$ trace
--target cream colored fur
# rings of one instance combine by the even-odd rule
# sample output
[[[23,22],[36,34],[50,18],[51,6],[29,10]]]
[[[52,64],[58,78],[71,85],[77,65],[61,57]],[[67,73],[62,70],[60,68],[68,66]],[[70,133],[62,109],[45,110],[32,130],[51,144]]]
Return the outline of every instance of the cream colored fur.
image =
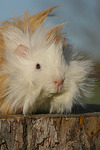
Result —
[[[48,36],[48,32],[49,34],[53,27],[41,25],[33,32],[28,25],[27,30],[23,31],[13,25],[8,25],[6,29],[2,32],[4,41],[6,45],[4,58],[6,59],[2,65],[2,68],[0,72],[0,75],[6,75],[8,76],[6,80],[8,86],[4,95],[5,98],[0,108],[1,112],[5,104],[7,104],[10,110],[13,110],[12,114],[19,113],[23,113],[24,115],[30,113],[35,113],[39,111],[46,111],[52,113],[58,113],[71,112],[71,109],[74,103],[80,103],[81,96],[89,97],[90,93],[90,89],[86,89],[91,85],[88,81],[90,72],[91,74],[92,65],[91,61],[84,59],[78,59],[79,56],[75,56],[76,52],[71,49],[67,55],[66,51],[67,44],[64,49],[63,45],[62,38],[56,39],[54,36],[54,33],[51,33],[49,37]],[[28,49],[24,53],[25,57],[16,54],[14,50],[17,50],[20,45]],[[59,86],[58,90],[53,81],[61,81],[65,81]],[[40,64],[41,68],[36,70],[36,64]],[[51,41],[54,38],[52,42]],[[23,48],[22,51],[23,54]],[[48,37],[48,41],[47,38]]]

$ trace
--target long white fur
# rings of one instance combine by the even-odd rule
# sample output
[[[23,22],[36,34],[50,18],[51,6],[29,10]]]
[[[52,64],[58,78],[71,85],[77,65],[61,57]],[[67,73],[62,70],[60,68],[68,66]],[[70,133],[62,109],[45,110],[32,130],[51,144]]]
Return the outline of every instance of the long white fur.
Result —
[[[10,26],[3,34],[5,43],[7,48],[6,47],[5,57],[6,61],[1,72],[8,74],[8,78],[9,86],[7,91],[5,95],[8,95],[5,100],[5,103],[11,103],[11,109],[14,108],[16,113],[21,111],[25,114],[33,112],[34,114],[38,110],[46,110],[51,113],[59,113],[70,112],[72,107],[75,102],[80,102],[81,95],[88,97],[90,94],[90,90],[87,90],[87,86],[91,86],[87,81],[92,68],[92,63],[88,60],[80,60],[76,57],[74,57],[75,53],[74,51],[70,51],[68,55],[64,56],[62,48],[62,41],[58,45],[54,43],[48,45],[48,43],[45,39],[46,34],[50,29],[46,27],[39,27],[31,36],[28,31],[25,33],[13,26]],[[27,58],[24,58],[13,53],[19,45],[23,45],[28,48]],[[60,80],[64,80],[64,82],[61,86],[62,90],[58,93],[56,93],[56,88],[52,81]],[[35,67],[38,62],[41,65],[41,69],[37,71]]]

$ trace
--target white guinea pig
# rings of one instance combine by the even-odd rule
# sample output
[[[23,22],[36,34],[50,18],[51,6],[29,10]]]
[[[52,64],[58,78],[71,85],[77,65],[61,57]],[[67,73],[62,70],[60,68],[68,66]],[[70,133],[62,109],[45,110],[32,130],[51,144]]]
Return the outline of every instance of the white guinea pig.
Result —
[[[24,115],[30,113],[36,113],[44,111],[51,113],[66,113],[71,112],[71,109],[74,103],[80,103],[80,99],[85,96],[86,97],[90,96],[91,90],[90,85],[91,87],[91,79],[89,79],[89,75],[92,71],[92,64],[89,60],[81,58],[76,52],[69,48],[66,40],[61,32],[62,27],[63,28],[64,24],[58,25],[51,27],[48,25],[43,25],[43,22],[47,16],[50,11],[56,7],[52,7],[54,8],[50,8],[31,17],[26,17],[23,22],[21,19],[16,19],[12,22],[3,23],[0,27],[0,36],[1,40],[0,45],[0,54],[1,58],[0,71],[0,84],[1,88],[0,93],[0,110],[2,114],[12,114],[23,113]]]

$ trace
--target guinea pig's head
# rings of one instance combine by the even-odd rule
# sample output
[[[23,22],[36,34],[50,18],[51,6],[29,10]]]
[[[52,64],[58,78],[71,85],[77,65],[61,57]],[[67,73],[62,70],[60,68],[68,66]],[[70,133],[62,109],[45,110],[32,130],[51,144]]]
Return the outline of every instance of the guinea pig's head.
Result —
[[[34,89],[39,89],[37,88],[41,87],[41,93],[46,93],[47,96],[52,96],[52,94],[58,93],[62,93],[64,88],[65,75],[65,71],[67,66],[63,55],[64,45],[64,41],[63,37],[61,37],[59,29],[60,30],[61,29],[63,25],[61,25],[55,27],[51,29],[41,27],[34,32],[35,33],[31,33],[27,30],[28,31],[24,33],[24,32],[15,27],[11,27],[7,29],[7,30],[4,34],[4,38],[7,48],[6,54],[7,60],[10,64],[9,66],[13,79],[15,76],[18,85],[18,82],[22,81],[27,84]],[[13,69],[10,68],[12,67]]]
[[[54,93],[58,93],[62,92],[62,88],[64,83],[65,77],[65,59],[64,61],[62,46],[60,44],[57,46],[54,44],[51,45],[46,47],[44,47],[38,50],[37,51],[34,55],[33,53],[32,60],[33,64],[32,69],[33,67],[32,76],[32,81],[34,85],[38,86],[42,86],[42,90],[45,91],[46,91],[47,94],[52,95]]]

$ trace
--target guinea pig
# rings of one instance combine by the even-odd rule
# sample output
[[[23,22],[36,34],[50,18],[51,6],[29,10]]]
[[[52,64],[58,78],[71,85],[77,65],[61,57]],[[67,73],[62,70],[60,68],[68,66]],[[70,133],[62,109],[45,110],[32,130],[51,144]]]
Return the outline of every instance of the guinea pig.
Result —
[[[40,112],[45,111],[49,113],[70,113],[72,108],[75,103],[81,103],[81,99],[84,97],[88,98],[91,94],[91,90],[92,80],[90,76],[92,72],[92,61],[82,57],[78,52],[69,47],[68,41],[67,41],[62,32],[62,28],[64,27],[65,23],[58,25],[52,26],[48,24],[44,24],[45,20],[51,11],[57,7],[52,7],[36,14],[30,17],[25,12],[24,18],[13,18],[13,21],[9,21],[3,22],[0,26],[0,112],[4,115],[21,113],[25,115],[31,113],[36,113]]]

